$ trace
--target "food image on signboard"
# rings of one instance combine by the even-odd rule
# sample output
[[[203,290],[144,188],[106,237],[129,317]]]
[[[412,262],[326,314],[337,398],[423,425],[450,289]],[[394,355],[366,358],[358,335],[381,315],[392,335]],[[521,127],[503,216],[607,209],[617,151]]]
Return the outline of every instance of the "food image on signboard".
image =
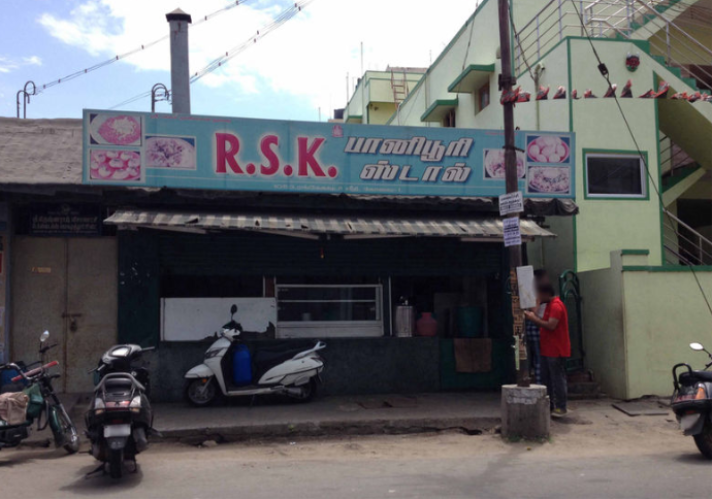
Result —
[[[149,168],[165,168],[186,169],[195,170],[197,167],[195,142],[195,138],[187,137],[157,136],[147,136],[145,148],[145,166]]]
[[[137,146],[141,145],[141,137],[142,131],[141,118],[129,115],[121,114],[92,114],[90,117],[90,123],[89,127],[91,144],[129,146]]]
[[[505,161],[504,156],[506,152],[502,149],[484,149],[484,177],[487,179],[505,179]],[[516,155],[517,159],[517,178],[524,178],[526,172],[525,165],[525,157],[524,153],[517,151]]]
[[[570,155],[570,147],[568,142],[568,138],[564,138],[553,135],[542,135],[538,136],[528,136],[527,141],[527,157],[530,162],[545,163],[566,163]]]
[[[528,176],[528,192],[533,193],[564,194],[570,192],[570,170],[568,167],[546,166],[529,167]]]
[[[141,158],[139,150],[131,151],[107,150],[92,150],[90,153],[90,173],[89,178],[93,180],[123,182],[135,181],[137,182],[141,180]]]

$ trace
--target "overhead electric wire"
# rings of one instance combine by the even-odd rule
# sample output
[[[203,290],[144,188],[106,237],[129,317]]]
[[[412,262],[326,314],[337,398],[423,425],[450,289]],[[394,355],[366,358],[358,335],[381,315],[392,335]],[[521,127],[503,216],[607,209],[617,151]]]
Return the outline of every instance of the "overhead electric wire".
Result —
[[[256,34],[240,44],[228,50],[222,55],[214,60],[191,76],[190,83],[194,83],[206,75],[218,69],[251,46],[290,20],[304,8],[316,0],[303,0],[293,4],[288,8],[284,10],[271,22],[256,32]],[[148,97],[152,94],[149,90],[136,95],[109,108],[110,109],[115,109]],[[248,0],[244,0],[239,4],[241,5]]]
[[[613,92],[613,97],[637,151],[644,165],[647,176],[657,195],[658,200],[660,204],[660,208],[667,217],[673,231],[679,240],[680,235],[675,227],[674,222],[667,211],[663,209],[664,205],[663,198],[658,186],[652,176],[649,167],[647,160],[639,145],[631,126],[616,94]],[[576,4],[576,0],[571,0],[587,39],[598,62],[598,67],[599,71],[608,84],[610,90],[613,88],[606,66],[601,59],[589,34],[581,13]],[[696,273],[694,267],[690,262],[686,262],[693,276],[702,296],[711,315],[712,315],[712,306]],[[663,261],[665,256],[663,252]],[[660,230],[664,230],[663,226]]]
[[[115,56],[104,61],[43,84],[37,86],[37,94],[41,93],[45,90],[107,66],[152,47],[169,38],[169,33],[150,42],[141,45],[131,50]],[[202,16],[195,22],[191,24],[191,29],[219,15],[236,7],[254,1],[252,0],[235,0],[229,4],[211,13]]]

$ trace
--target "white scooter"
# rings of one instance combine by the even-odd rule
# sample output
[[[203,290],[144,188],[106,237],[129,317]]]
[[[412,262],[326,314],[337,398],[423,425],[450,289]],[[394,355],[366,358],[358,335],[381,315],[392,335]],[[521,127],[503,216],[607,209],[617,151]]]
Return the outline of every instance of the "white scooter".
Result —
[[[242,332],[241,326],[233,318],[238,306],[231,305],[231,321],[223,327],[216,340],[205,353],[204,362],[188,371],[185,376],[186,381],[185,394],[186,401],[191,405],[198,407],[208,406],[216,400],[220,394],[227,397],[251,396],[271,394],[282,394],[304,402],[311,400],[315,395],[317,388],[317,380],[324,367],[324,362],[317,352],[327,346],[319,340],[313,348],[307,350],[288,348],[282,346],[261,348],[247,355],[245,362],[250,363],[239,368],[252,381],[247,384],[238,385],[234,383],[233,372],[233,353],[237,347],[244,352],[249,350],[239,338]]]

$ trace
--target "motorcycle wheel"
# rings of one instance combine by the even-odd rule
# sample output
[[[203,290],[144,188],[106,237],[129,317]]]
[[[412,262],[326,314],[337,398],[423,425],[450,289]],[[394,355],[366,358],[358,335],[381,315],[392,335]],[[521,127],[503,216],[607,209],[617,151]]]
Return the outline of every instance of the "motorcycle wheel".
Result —
[[[76,428],[68,417],[63,409],[57,411],[57,418],[63,433],[62,437],[65,443],[63,447],[67,453],[72,454],[77,453],[80,447],[79,436]]]
[[[123,474],[123,467],[124,455],[123,450],[111,450],[109,456],[109,470],[111,478],[116,479],[120,479]]]
[[[208,385],[203,392],[204,384],[201,379],[193,379],[186,384],[184,396],[187,402],[194,407],[205,407],[214,403],[217,398],[217,392],[216,381],[212,378],[208,383]]]
[[[700,452],[708,459],[712,459],[712,425],[708,420],[704,425],[702,432],[694,437],[695,442]]]

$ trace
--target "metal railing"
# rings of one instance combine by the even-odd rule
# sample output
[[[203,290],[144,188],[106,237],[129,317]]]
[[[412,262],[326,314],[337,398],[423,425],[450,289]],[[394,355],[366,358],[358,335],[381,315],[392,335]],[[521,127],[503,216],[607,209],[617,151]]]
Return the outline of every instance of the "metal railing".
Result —
[[[712,90],[712,71],[708,65],[701,65],[700,61],[712,61],[712,51],[659,11],[669,11],[678,14],[685,12],[693,4],[682,0],[551,0],[526,24],[514,34],[516,40],[515,57],[515,71],[520,75],[527,67],[527,63],[532,64],[540,59],[552,48],[568,36],[590,36],[594,38],[620,38],[649,40],[653,52],[664,57],[667,65],[680,68],[683,76],[697,79],[698,88]]]
[[[695,160],[689,156],[686,152],[669,137],[666,135],[661,135],[660,142],[660,167],[662,175],[669,174],[673,177],[677,169],[685,167],[695,163]]]
[[[665,260],[667,264],[692,266],[703,265],[712,265],[712,242],[697,231],[688,225],[668,210],[663,210],[663,236],[665,251]]]

